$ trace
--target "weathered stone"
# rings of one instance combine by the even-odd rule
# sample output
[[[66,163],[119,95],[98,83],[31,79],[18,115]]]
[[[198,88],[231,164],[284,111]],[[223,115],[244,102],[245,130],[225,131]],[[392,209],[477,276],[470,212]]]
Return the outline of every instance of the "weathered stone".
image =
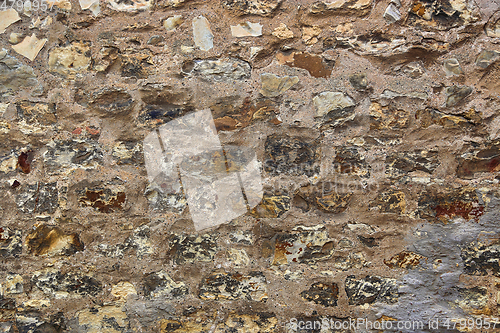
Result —
[[[123,258],[128,252],[133,250],[136,251],[136,255],[140,258],[144,257],[153,253],[152,245],[150,239],[150,228],[146,225],[136,228],[133,232],[133,234],[126,238],[123,243],[114,245],[100,244],[97,247],[97,251],[103,255],[113,258]]]
[[[397,281],[394,279],[375,276],[367,276],[364,278],[356,280],[355,275],[349,275],[345,281],[345,289],[350,305],[362,305],[362,304],[378,302],[385,303],[393,303],[397,302],[399,295]]]
[[[79,196],[78,201],[82,207],[92,207],[102,213],[109,213],[114,211],[123,209],[124,204],[126,200],[126,193],[119,191],[114,191],[108,188],[86,188],[79,192]]]
[[[52,73],[58,74],[68,79],[74,79],[76,75],[87,71],[91,63],[90,48],[90,43],[84,42],[74,42],[66,46],[58,47],[53,48],[49,53],[49,58],[48,62],[49,70]]]
[[[344,146],[342,147],[337,147],[336,154],[333,163],[332,167],[334,172],[341,174],[345,174],[357,176],[364,178],[369,178],[371,168],[369,164],[365,161],[364,155],[364,149],[354,146]]]
[[[172,235],[170,241],[170,249],[169,251],[175,263],[180,265],[188,263],[193,263],[198,261],[203,262],[209,262],[213,260],[217,249],[216,237],[208,234],[202,235]]]
[[[164,319],[160,320],[160,333],[186,333],[190,332],[209,333],[212,329],[215,322],[215,313],[207,313],[203,311],[196,311],[186,310],[183,314],[183,316],[177,319]]]
[[[312,77],[321,78],[330,78],[334,64],[333,62],[329,62],[320,56],[312,54],[305,52],[294,52],[288,56],[282,53],[278,53],[277,56],[279,63],[292,67],[300,68],[307,70]]]
[[[116,160],[116,164],[120,165],[129,164],[136,165],[140,165],[144,164],[144,153],[142,149],[142,143],[135,141],[118,141],[113,147],[112,155]]]
[[[444,1],[432,0],[417,0],[413,2],[408,19],[408,24],[417,26],[424,29],[435,30],[448,30],[448,29],[460,26],[466,26],[478,20],[480,17],[477,11],[478,9],[475,2],[466,0],[448,0]]]
[[[248,21],[235,26],[231,26],[231,32],[233,37],[255,37],[262,36],[262,25],[259,23],[252,23]]]
[[[294,37],[294,34],[284,23],[280,23],[280,24],[278,27],[273,30],[272,35],[280,39],[290,39]]]
[[[132,0],[125,2],[126,1],[114,0],[107,0],[109,7],[117,11],[132,12],[142,11],[151,9],[154,5],[154,1],[150,0]]]
[[[314,186],[312,185],[303,186],[294,194],[293,205],[304,211],[308,211],[313,207],[325,212],[337,214],[344,212],[347,209],[352,193],[347,193],[339,192],[331,183],[325,182],[320,182]]]
[[[0,11],[0,34],[3,34],[8,27],[12,24],[20,20],[21,20],[17,11],[13,8],[8,8],[10,9]]]
[[[380,103],[376,102],[372,102],[370,106],[369,112],[370,116],[370,129],[384,130],[389,129],[401,129],[408,128],[409,124],[410,115],[408,111],[402,110],[396,110],[389,106],[384,107]]]
[[[164,0],[159,3],[160,6],[165,7],[171,7],[175,8],[180,7],[192,0]]]
[[[447,189],[440,193],[425,193],[418,199],[418,213],[420,217],[432,221],[436,221],[447,222],[457,217],[460,217],[466,220],[477,219],[484,213],[484,206],[480,203],[475,188],[465,187],[458,189]]]
[[[253,101],[249,98],[246,98],[241,105],[235,101],[240,99],[238,98],[229,97],[219,99],[217,104],[210,106],[217,131],[231,131],[243,128],[257,121],[263,120],[267,120],[272,123],[275,124],[277,120],[277,115],[279,112],[278,105],[270,100],[265,99]]]
[[[297,232],[289,234],[276,234],[274,241],[275,242],[274,257],[272,263],[274,265],[281,265],[293,263],[313,263],[319,260],[325,260],[331,258],[334,248],[332,239],[330,239],[328,233],[323,226],[316,226],[320,228],[309,228],[300,226],[293,229],[300,232]]]
[[[337,1],[318,1],[312,4],[310,8],[310,13],[315,14],[335,14],[340,15],[349,14],[353,14],[361,16],[366,14],[370,11],[372,4],[372,0],[357,0],[353,1],[345,0],[341,0]]]
[[[247,267],[250,263],[250,259],[248,255],[244,249],[237,249],[231,248],[233,249],[228,249],[228,259],[236,266],[234,267],[240,268]]]
[[[84,245],[80,240],[78,234],[75,233],[69,234],[64,233],[60,228],[53,226],[42,224],[26,236],[26,244],[28,251],[28,253],[36,255],[55,255],[59,254],[64,255],[71,255],[79,251],[84,251]]]
[[[333,267],[339,270],[346,271],[353,269],[359,269],[368,266],[370,263],[366,261],[364,254],[361,252],[352,252],[345,256],[336,256],[332,258],[333,263]],[[351,244],[343,244],[345,249],[345,245],[352,247]],[[339,241],[339,246],[343,245]]]
[[[163,21],[163,25],[166,30],[168,31],[172,31],[173,30],[178,26],[184,22],[182,15],[175,15],[171,17],[170,17]]]
[[[3,257],[8,257],[12,256],[17,257],[22,253],[22,235],[20,230],[13,230],[7,227],[0,227],[0,255]]]
[[[202,280],[199,291],[199,298],[206,300],[230,300],[245,299],[251,301],[259,301],[264,302],[268,299],[267,288],[267,282],[263,273],[259,272],[251,272],[247,275],[243,275],[238,273],[233,274],[225,273],[215,273],[208,276]]]
[[[148,274],[143,280],[143,288],[144,294],[147,298],[151,299],[156,298],[166,299],[177,298],[182,297],[188,294],[188,287],[182,282],[175,282],[164,270],[154,273]]]
[[[81,274],[78,272],[72,272],[64,273],[54,268],[48,268],[46,269],[34,272],[31,279],[32,283],[46,294],[53,297],[62,298],[69,296],[95,296],[103,290],[100,282],[90,276]]]
[[[254,241],[254,236],[252,232],[250,231],[246,231],[238,230],[234,232],[230,234],[229,233],[229,238],[232,243],[244,245],[253,245]]]
[[[317,26],[313,26],[311,27],[303,27],[302,32],[302,39],[305,43],[306,45],[310,45],[314,44],[318,42],[317,36],[322,32],[322,29]]]
[[[343,93],[339,92],[323,92],[313,98],[313,102],[315,106],[316,110],[316,117],[325,117],[329,120],[337,121],[343,119],[352,120],[355,103],[349,96]]]
[[[457,300],[456,302],[460,308],[469,314],[478,315],[490,315],[494,312],[488,306],[489,297],[488,296],[488,288],[484,287],[473,287],[471,288],[458,288],[461,299]]]
[[[485,27],[485,29],[487,36],[494,38],[496,38],[500,37],[500,11],[496,11],[490,18],[487,23]]]
[[[27,58],[31,61],[33,61],[44,46],[47,41],[46,37],[43,39],[39,39],[33,34],[30,36],[26,36],[23,41],[17,44],[12,46],[13,50]]]
[[[482,119],[479,113],[472,109],[468,112],[457,115],[450,115],[441,112],[435,109],[427,108],[423,110],[418,110],[415,115],[416,119],[419,119],[422,127],[426,128],[434,124],[439,125],[445,128],[468,128],[475,125],[480,123]]]
[[[52,183],[39,183],[23,186],[22,191],[17,195],[16,202],[20,211],[27,214],[40,213],[47,212],[45,213],[53,214],[58,207],[58,199],[59,195],[57,187],[57,181]]]
[[[8,274],[5,278],[4,284],[0,284],[0,294],[9,296],[13,295],[22,294],[24,290],[23,284],[24,282],[22,276],[18,274]]]
[[[437,150],[416,150],[412,152],[404,152],[394,153],[387,156],[385,161],[386,163],[386,168],[385,175],[391,178],[397,178],[402,177],[411,172],[420,171],[430,174],[438,167],[440,163],[438,158],[439,156]]]
[[[282,94],[289,89],[294,85],[299,82],[299,78],[296,76],[286,76],[280,77],[276,75],[268,73],[265,73],[260,75],[262,87],[260,91],[261,94],[266,97],[274,97],[278,96]]]
[[[384,264],[391,268],[399,267],[404,269],[409,268],[413,268],[417,267],[422,259],[427,259],[427,258],[417,253],[412,252],[408,251],[403,251],[393,256],[393,257],[388,260],[384,260]]]
[[[319,165],[317,160],[318,156],[318,142],[304,138],[273,134],[267,137],[265,144],[265,153],[264,170],[272,176],[277,176],[281,174],[294,175],[298,176],[303,175],[310,177],[315,174],[319,174]]]
[[[238,59],[230,58],[229,59],[209,60],[196,60],[187,62],[182,66],[183,73],[189,76],[197,76],[203,79],[216,81],[239,80],[246,79],[250,76],[251,66],[246,62]]]
[[[287,212],[290,208],[290,197],[287,195],[280,195],[264,194],[262,200],[252,211],[252,215],[262,218],[278,218]]]
[[[398,6],[391,1],[391,2],[387,7],[385,11],[383,16],[389,24],[397,22],[401,19],[401,13],[399,9],[400,6]]]
[[[102,163],[103,155],[99,143],[92,139],[71,139],[69,140],[63,140],[51,141],[47,146],[47,151],[43,154],[43,158],[48,174],[58,174],[68,172],[76,168],[93,169]]]
[[[163,36],[155,35],[151,37],[150,38],[147,43],[149,45],[157,45],[163,42],[164,40]]]
[[[137,292],[133,284],[129,282],[125,281],[122,281],[112,286],[111,294],[119,300],[119,301],[126,302],[128,297],[131,295],[137,295]]]
[[[449,59],[446,59],[443,64],[443,67],[446,74],[446,76],[460,75],[464,73],[461,66],[457,59],[453,58]]]
[[[354,53],[364,56],[389,57],[399,53],[399,54],[403,54],[407,52],[409,48],[407,45],[407,41],[405,37],[389,35],[389,36],[368,34],[354,37],[336,37],[336,43],[344,48],[348,48],[352,49]]]
[[[270,16],[273,12],[278,7],[282,0],[222,0],[221,2],[223,7],[227,9],[235,12],[241,15],[249,15]]]
[[[187,206],[187,201],[185,197],[184,191],[178,178],[173,181],[169,179],[163,179],[163,181],[152,181],[147,187],[144,193],[148,201],[150,207],[153,211],[166,212],[182,213]]]
[[[368,81],[365,73],[360,73],[356,74],[353,74],[349,76],[349,81],[353,88],[355,88],[357,90],[363,90],[367,89],[368,85]]]
[[[16,58],[8,55],[7,50],[3,49],[0,52],[0,94],[4,94],[8,92],[13,93],[17,93],[18,89],[23,88],[32,88],[38,85],[37,77],[34,72],[32,67],[23,64]]]
[[[57,121],[57,117],[54,104],[50,104],[41,102],[36,103],[27,101],[21,101],[17,103],[16,102],[17,114],[19,120],[18,127],[23,134],[44,134],[48,128],[53,128]]]
[[[445,90],[446,102],[446,106],[450,107],[456,105],[460,103],[468,96],[474,91],[471,87],[463,86],[461,87],[453,85],[455,86],[447,87]]]
[[[218,324],[214,332],[217,333],[269,333],[276,332],[278,321],[274,314],[270,313],[241,314],[231,313],[225,322]]]
[[[319,282],[312,284],[308,290],[305,290],[300,293],[301,297],[304,299],[326,307],[332,307],[337,306],[337,302],[339,297],[339,289],[336,283]]]
[[[195,45],[202,51],[207,51],[213,48],[213,39],[214,37],[210,28],[210,24],[206,18],[202,16],[197,16],[199,17],[194,18],[192,22],[193,32],[193,37]]]
[[[461,257],[463,261],[464,269],[464,273],[468,275],[486,276],[490,273],[498,277],[500,276],[500,245],[496,244],[488,245],[477,242],[473,242],[461,248]]]
[[[476,63],[475,61],[476,66],[481,67],[479,68],[485,69],[492,64],[497,61],[500,57],[500,52],[496,51],[484,50],[480,52],[480,53],[476,59]]]
[[[458,158],[457,175],[459,177],[469,179],[473,178],[475,174],[483,172],[488,173],[494,173],[500,171],[500,140],[495,142],[488,142],[478,147],[478,146],[474,144],[468,147],[467,151]]]
[[[406,210],[406,201],[404,192],[392,189],[387,191],[379,193],[375,200],[370,202],[370,207],[377,207],[381,213],[388,213],[405,214]]]
[[[124,333],[129,331],[129,320],[122,306],[105,305],[107,306],[99,306],[79,311],[76,315],[80,329],[88,333],[112,332],[113,333],[123,332]]]
[[[143,79],[148,77],[154,73],[153,63],[151,59],[151,52],[148,50],[142,50],[140,51],[135,51],[123,53],[121,54],[120,59],[121,62],[120,73],[122,77],[133,77],[139,79]]]

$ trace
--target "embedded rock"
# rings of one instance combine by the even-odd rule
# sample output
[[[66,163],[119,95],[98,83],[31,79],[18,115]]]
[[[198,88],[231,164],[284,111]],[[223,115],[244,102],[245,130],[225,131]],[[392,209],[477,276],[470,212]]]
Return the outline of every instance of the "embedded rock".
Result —
[[[49,57],[48,64],[50,73],[58,74],[68,79],[74,79],[76,75],[87,71],[91,63],[90,48],[90,43],[82,42],[74,42],[66,46],[53,48],[49,53]]]
[[[9,56],[7,50],[3,49],[0,52],[0,94],[4,94],[7,92],[17,92],[18,89],[23,88],[31,88],[38,85],[38,81],[32,67],[22,64],[19,60],[12,56]]]
[[[312,284],[308,290],[305,290],[300,293],[301,297],[304,299],[326,307],[332,307],[337,306],[337,302],[339,297],[339,289],[337,283],[328,283],[318,282],[313,284]]]
[[[312,4],[309,11],[313,14],[334,14],[338,15],[351,14],[362,16],[369,12],[372,4],[372,0],[357,0],[353,1],[345,0],[337,0],[335,1],[318,1]]]
[[[107,0],[109,7],[116,11],[133,12],[148,10],[152,8],[154,4],[154,1],[150,0],[132,0],[128,1],[112,0]]]
[[[57,182],[49,183],[43,183],[39,182],[31,185],[27,185],[23,187],[21,192],[17,195],[16,202],[20,211],[27,214],[40,213],[47,212],[45,213],[51,214],[55,212],[59,205],[59,191],[57,187]]]
[[[70,296],[90,296],[94,297],[102,291],[102,287],[100,282],[90,276],[81,274],[78,272],[63,273],[53,268],[49,268],[34,272],[31,280],[33,284],[46,294],[53,297],[60,298]]]
[[[397,302],[399,294],[398,291],[397,281],[393,279],[375,276],[368,276],[357,280],[354,275],[349,275],[345,281],[345,289],[350,305],[360,305],[368,303],[380,302],[389,304]]]
[[[382,130],[387,129],[403,129],[408,127],[410,118],[409,112],[402,110],[396,110],[389,106],[383,107],[380,103],[372,102],[369,109],[370,119],[371,123],[370,125],[370,129]]]
[[[109,213],[118,210],[123,209],[124,204],[126,200],[126,193],[119,191],[114,191],[108,188],[86,188],[79,192],[79,196],[78,201],[82,207],[92,207],[102,213]]]
[[[364,149],[354,146],[346,146],[342,147],[338,147],[334,160],[333,165],[333,171],[339,174],[344,174],[358,176],[364,178],[370,178],[370,173],[371,167],[365,160],[364,153]]]
[[[235,26],[231,26],[231,32],[233,37],[255,37],[262,36],[262,25],[259,23],[254,23],[250,22],[246,22]]]
[[[20,230],[13,230],[7,227],[0,227],[0,256],[5,257],[15,257],[19,256],[22,252],[22,235]]]
[[[470,275],[486,276],[490,273],[500,278],[500,245],[496,244],[488,245],[477,242],[472,242],[465,245],[461,250],[461,257],[463,262],[465,274]]]
[[[262,218],[278,218],[287,212],[290,208],[290,197],[287,195],[276,195],[264,194],[264,195],[261,201],[252,211],[252,215]]]
[[[468,146],[466,152],[458,158],[457,176],[462,178],[469,179],[473,178],[478,173],[494,173],[500,171],[500,142],[496,141],[497,142],[487,142],[479,147],[474,144]]]
[[[292,76],[294,77],[288,76],[280,77],[276,75],[268,73],[265,73],[260,75],[262,87],[260,91],[261,94],[266,97],[274,97],[278,96],[282,94],[289,89],[294,85],[299,82],[299,78],[296,76]]]
[[[406,203],[405,196],[404,192],[395,190],[390,190],[385,192],[381,192],[376,199],[370,202],[370,207],[377,207],[381,213],[388,213],[405,214],[406,210]]]
[[[321,117],[325,116],[329,119],[338,120],[352,114],[355,104],[355,102],[347,95],[343,93],[339,92],[323,92],[313,98],[313,102],[316,108],[316,117]]]
[[[169,253],[172,255],[174,262],[180,265],[188,263],[193,263],[199,261],[204,262],[208,262],[212,261],[217,250],[216,238],[214,236],[207,234],[202,235],[173,235],[170,240],[170,249]]]
[[[61,140],[52,141],[48,144],[47,151],[43,154],[43,158],[48,174],[57,174],[64,173],[76,168],[91,169],[96,167],[102,163],[103,154],[99,145],[94,139],[72,139],[63,141]]]
[[[228,10],[234,11],[240,15],[249,15],[270,16],[273,12],[278,7],[282,0],[221,0],[222,6]]]
[[[438,150],[416,150],[413,152],[403,152],[391,154],[386,157],[386,176],[393,178],[397,178],[402,177],[413,171],[421,171],[430,174],[439,166],[440,162],[438,158]]]
[[[199,291],[199,297],[204,300],[232,300],[243,299],[251,301],[257,301],[264,302],[268,299],[266,278],[262,272],[251,272],[247,275],[243,275],[238,273],[233,274],[225,273],[214,273],[204,278],[201,283]]]
[[[460,103],[468,96],[474,91],[471,87],[463,86],[461,87],[453,85],[455,86],[447,87],[445,90],[446,102],[446,106],[450,107],[456,105]]]
[[[202,16],[197,16],[199,17],[194,18],[192,22],[193,30],[193,37],[195,45],[203,51],[207,51],[213,48],[213,39],[214,37],[210,28],[210,24],[206,18]]]
[[[409,268],[414,268],[418,266],[423,259],[427,260],[427,258],[417,253],[412,252],[408,251],[404,251],[397,254],[392,257],[388,260],[384,260],[384,264],[391,268],[399,267],[404,269]]]
[[[84,245],[80,240],[78,234],[75,233],[69,234],[64,233],[60,228],[53,226],[45,225],[41,225],[26,236],[26,242],[28,253],[36,255],[54,255],[59,254],[66,255],[70,255],[84,250]]]
[[[189,76],[196,76],[208,80],[220,81],[237,80],[247,79],[250,76],[251,68],[247,62],[237,59],[233,59],[208,60],[196,60],[185,63],[183,67],[183,72]]]
[[[184,282],[176,282],[166,273],[162,269],[162,271],[150,274],[146,276],[143,280],[143,286],[144,294],[146,297],[151,299],[156,298],[166,299],[171,298],[178,298],[184,296],[188,294],[188,289]]]

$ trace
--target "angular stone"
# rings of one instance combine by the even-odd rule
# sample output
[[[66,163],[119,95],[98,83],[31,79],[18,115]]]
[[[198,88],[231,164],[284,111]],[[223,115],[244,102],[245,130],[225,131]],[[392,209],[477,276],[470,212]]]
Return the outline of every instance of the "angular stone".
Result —
[[[475,189],[470,187],[465,187],[458,189],[447,189],[440,193],[430,193],[428,192],[421,195],[418,201],[418,208],[417,210],[420,217],[432,222],[436,221],[440,221],[445,223],[457,217],[461,217],[467,221],[473,219],[478,220],[480,216],[484,214],[484,206],[479,203],[479,199]]]
[[[262,25],[259,23],[252,23],[248,21],[235,26],[231,26],[231,32],[233,37],[255,37],[262,36]]]
[[[166,30],[168,31],[172,31],[173,30],[178,26],[184,22],[182,15],[175,15],[171,17],[170,17],[163,21],[163,25]]]
[[[30,36],[25,37],[23,41],[17,44],[12,46],[13,50],[27,58],[31,61],[33,61],[44,46],[48,39],[39,39],[33,34]]]
[[[199,17],[194,18],[192,22],[193,32],[193,37],[195,45],[202,51],[207,51],[213,48],[213,39],[214,37],[210,28],[210,24],[206,18],[202,16],[197,16]]]
[[[47,149],[43,156],[46,172],[51,175],[68,172],[77,168],[92,169],[102,164],[103,156],[100,146],[96,140],[90,139],[72,139],[68,140],[62,140],[52,141],[48,144]]]
[[[449,107],[454,106],[460,103],[468,96],[473,92],[473,88],[465,86],[460,87],[453,85],[455,86],[447,87],[445,90],[446,102],[446,106]]]
[[[100,90],[89,92],[82,91],[77,93],[75,97],[75,101],[83,105],[104,115],[113,116],[119,114],[132,113],[135,103],[131,95],[126,90],[117,88],[105,88]]]
[[[370,263],[366,261],[364,254],[361,252],[352,252],[345,256],[337,256],[333,257],[333,267],[339,270],[346,271],[353,269],[359,269],[368,266]],[[339,242],[339,246],[342,246],[341,242]],[[350,243],[349,242],[349,246],[352,247]]]
[[[476,173],[494,173],[500,171],[500,140],[495,142],[488,142],[478,147],[474,145],[469,146],[465,153],[458,157],[458,164],[456,172],[458,177],[468,179],[470,179],[474,177]]]
[[[7,274],[4,281],[3,286],[0,283],[0,294],[3,295],[8,295],[6,296],[21,294],[24,292],[24,286],[23,288],[24,281],[21,275],[17,274]]]
[[[78,234],[74,233],[68,234],[64,233],[61,229],[55,226],[51,226],[42,224],[32,231],[26,236],[26,242],[28,253],[36,255],[71,255],[79,251],[84,251],[84,245],[80,240]]]
[[[117,11],[132,12],[136,12],[141,11],[148,10],[152,8],[154,4],[154,0],[132,0],[128,1],[112,0],[107,0],[109,7]]]
[[[49,53],[49,61],[48,59],[49,72],[60,75],[68,79],[74,79],[77,74],[85,73],[91,64],[90,43],[84,42],[75,42],[63,47],[54,47]]]
[[[380,35],[369,34],[353,37],[336,37],[336,44],[344,48],[352,49],[353,52],[359,55],[366,56],[374,56],[383,58],[393,56],[397,54],[404,54],[408,51],[408,47],[406,47],[407,41],[404,37],[389,35]]]
[[[232,243],[244,245],[253,245],[254,243],[254,236],[252,232],[250,231],[246,231],[238,230],[234,232],[230,234],[229,233],[229,238]]]
[[[485,27],[485,29],[487,36],[494,38],[496,38],[500,37],[500,11],[496,11],[490,18],[487,23]]]
[[[318,1],[313,3],[310,8],[310,13],[315,14],[335,14],[340,15],[349,14],[353,14],[361,16],[366,14],[371,10],[372,0],[357,0],[353,1],[345,0],[336,0],[334,1]]]
[[[58,207],[59,203],[59,193],[57,187],[57,182],[49,183],[39,183],[23,186],[22,191],[17,195],[16,200],[17,205],[20,211],[27,214],[40,213],[45,212],[52,215]]]
[[[293,204],[305,212],[310,210],[314,207],[320,210],[329,213],[338,214],[343,212],[347,209],[352,193],[342,193],[333,188],[329,182],[320,182],[314,186],[310,185],[301,187],[294,195]]]
[[[267,137],[265,144],[265,154],[266,158],[264,162],[264,170],[272,176],[276,176],[283,174],[295,176],[305,175],[309,177],[319,174],[318,151],[319,147],[317,142],[309,139],[298,137],[292,137],[274,134]]]
[[[278,96],[282,94],[289,89],[294,85],[299,82],[299,78],[296,76],[286,76],[280,77],[276,75],[268,73],[265,73],[260,75],[262,87],[260,91],[261,94],[266,97],[274,97]]]
[[[187,206],[187,200],[184,194],[183,188],[178,178],[172,181],[169,179],[160,179],[152,182],[147,186],[144,194],[148,200],[149,206],[153,211],[166,212],[182,213]]]
[[[122,281],[112,286],[111,294],[115,297],[120,301],[126,302],[128,297],[131,295],[137,295],[137,292],[133,284],[129,282],[125,281]]]
[[[241,314],[231,313],[225,322],[218,324],[214,332],[217,333],[269,333],[276,332],[278,320],[273,313],[263,313]]]
[[[25,134],[43,134],[48,129],[54,126],[57,121],[57,117],[54,104],[50,104],[41,102],[36,103],[27,101],[21,101],[17,103],[16,102],[17,114],[19,120],[18,126],[21,132]]]
[[[109,213],[114,211],[123,209],[124,204],[126,200],[126,193],[119,191],[114,191],[108,188],[86,188],[79,192],[78,201],[82,207],[92,207],[102,213]]]
[[[239,15],[249,15],[270,16],[273,12],[278,7],[282,0],[222,0],[221,3],[224,8],[235,12]]]
[[[448,59],[443,62],[443,67],[447,76],[461,75],[464,74],[464,73],[457,59],[453,58]]]
[[[371,168],[369,164],[365,161],[364,154],[364,149],[354,146],[344,146],[336,148],[336,155],[334,159],[332,167],[334,172],[341,174],[345,174],[362,177],[363,178],[369,178]]]
[[[228,258],[232,264],[236,267],[243,268],[243,267],[247,267],[250,263],[250,259],[248,256],[247,252],[243,249],[238,249],[230,248],[232,249],[228,249]]]
[[[384,259],[384,264],[391,268],[397,268],[397,267],[405,269],[408,268],[414,268],[418,266],[423,259],[427,260],[427,258],[417,253],[412,252],[408,251],[403,251],[393,256],[393,257],[388,260]]]
[[[238,80],[242,80],[250,77],[251,67],[247,62],[239,59],[229,58],[230,59],[208,60],[196,60],[185,63],[182,69],[184,73],[189,76],[198,76],[204,79],[217,81]]]
[[[0,256],[5,257],[18,257],[22,252],[22,235],[20,230],[13,230],[7,227],[0,227]]]
[[[152,244],[150,240],[150,228],[146,225],[136,228],[133,232],[133,234],[126,238],[123,243],[110,246],[106,244],[99,244],[97,247],[97,251],[103,255],[113,258],[123,258],[130,250],[135,250],[137,257],[141,258],[153,253]]]
[[[101,9],[100,8],[100,4],[98,0],[79,0],[80,8],[83,10],[89,9],[93,14],[95,16],[96,16],[100,13]]]
[[[323,92],[313,98],[313,102],[315,106],[316,110],[316,117],[322,117],[328,121],[331,121],[333,126],[344,123],[345,122],[354,119],[354,110],[355,104],[353,100],[347,95],[343,93],[339,92]]]
[[[480,53],[476,59],[476,63],[475,61],[476,66],[481,67],[479,68],[485,69],[492,64],[497,61],[500,57],[500,52],[496,51],[484,50],[480,52]]]
[[[8,27],[12,24],[20,20],[21,20],[17,11],[13,8],[8,8],[10,9],[0,11],[0,34],[3,34]]]
[[[12,172],[16,170],[17,166],[17,162],[18,160],[19,154],[15,152],[11,152],[1,156],[0,157],[0,172],[7,174]]]
[[[147,298],[152,299],[156,298],[167,299],[177,298],[182,297],[188,294],[188,288],[185,283],[181,282],[176,282],[163,270],[158,272],[149,274],[143,279],[143,288],[144,294]]]
[[[113,147],[112,151],[112,155],[118,165],[144,165],[144,157],[142,143],[135,141],[118,141]]]
[[[102,291],[102,284],[91,276],[81,274],[78,272],[72,272],[64,273],[54,268],[48,268],[33,273],[31,280],[32,283],[46,294],[53,297],[60,298],[71,296],[90,296],[94,297]]]
[[[440,164],[438,152],[437,150],[416,150],[412,152],[396,152],[391,154],[386,157],[386,168],[385,175],[391,178],[397,178],[402,177],[411,172],[420,171],[432,174],[439,165]]]
[[[212,330],[216,320],[214,313],[210,311],[209,313],[202,311],[193,311],[191,308],[186,309],[181,317],[177,319],[164,319],[160,320],[160,333],[184,333],[191,332],[208,333]]]
[[[0,94],[3,94],[7,92],[16,93],[21,88],[32,88],[38,85],[37,77],[31,67],[23,64],[16,58],[8,55],[7,50],[3,49],[0,52]]]
[[[317,226],[317,228],[307,229],[309,228],[300,226],[293,229],[300,232],[288,234],[277,234],[275,238],[273,265],[283,265],[293,263],[313,263],[319,260],[325,260],[331,258],[334,248],[333,243],[333,239],[329,238],[328,232],[324,228],[323,226]]]
[[[434,124],[439,125],[445,128],[469,128],[480,123],[482,119],[479,113],[472,109],[468,112],[463,113],[459,115],[450,115],[439,111],[435,109],[427,108],[423,110],[418,110],[415,115],[416,119],[420,120],[421,128],[426,128]]]
[[[339,289],[337,283],[317,282],[312,284],[308,290],[305,290],[300,293],[301,297],[304,299],[326,307],[332,307],[337,306],[337,302],[339,297]]]
[[[400,20],[401,18],[401,13],[398,6],[391,2],[386,9],[383,16],[389,24],[394,23]]]
[[[262,200],[252,211],[252,215],[262,218],[278,218],[287,212],[290,208],[290,204],[291,198],[287,195],[280,195],[264,194]]]
[[[130,329],[128,317],[122,306],[107,305],[105,306],[99,306],[79,311],[76,315],[78,319],[79,331],[83,332],[92,333],[105,332],[116,333],[123,332],[121,333],[129,332]]]
[[[409,125],[410,113],[404,110],[396,110],[389,106],[384,107],[380,103],[372,102],[370,106],[369,112],[370,116],[370,129],[384,130],[387,129],[401,129],[408,128]]]
[[[406,201],[404,192],[392,189],[387,191],[379,193],[375,200],[370,202],[370,207],[377,207],[381,213],[388,213],[405,214],[406,210]]]
[[[273,30],[272,35],[280,39],[290,39],[294,37],[293,31],[290,30],[284,23],[280,23],[280,24],[278,27]]]
[[[359,305],[376,302],[387,303],[391,304],[397,302],[399,295],[397,281],[394,279],[375,276],[369,276],[356,280],[355,275],[349,275],[345,281],[345,289],[350,305]]]
[[[148,49],[142,50],[136,50],[134,48],[132,52],[132,50],[125,52],[120,55],[121,66],[120,67],[121,77],[133,77],[139,79],[143,79],[148,77],[154,73],[154,64],[151,58],[151,53]]]
[[[408,24],[416,26],[428,30],[447,30],[451,28],[462,26],[466,26],[480,19],[477,6],[474,1],[464,0],[448,0],[444,1],[428,0],[415,0],[411,7],[410,14],[408,17]]]
[[[353,74],[349,76],[349,81],[353,88],[357,90],[363,90],[367,89],[368,85],[368,81],[365,73],[359,73],[357,74]]]
[[[458,288],[461,299],[457,300],[456,302],[461,309],[466,313],[474,315],[491,315],[493,310],[488,307],[489,298],[488,295],[488,288],[479,286],[469,288]]]
[[[249,98],[246,98],[240,106],[239,103],[239,96],[231,97],[222,98],[218,100],[217,104],[210,106],[217,131],[231,131],[244,128],[257,121],[266,120],[274,124],[277,119],[277,115],[279,112],[277,104],[270,100],[264,99],[260,99],[253,101]]]
[[[208,234],[200,235],[174,235],[171,236],[169,243],[170,248],[169,252],[176,264],[180,265],[188,263],[201,262],[212,262],[217,251],[216,237]]]
[[[199,290],[199,297],[204,300],[231,300],[244,299],[250,301],[257,301],[264,302],[268,299],[267,288],[267,280],[262,272],[251,272],[247,275],[243,275],[238,273],[233,274],[225,273],[215,273],[208,276],[202,280]]]
[[[157,45],[165,41],[163,37],[158,35],[155,35],[151,37],[150,38],[147,43],[149,45]]]
[[[464,268],[464,273],[468,275],[486,276],[490,273],[500,278],[500,245],[496,244],[488,245],[476,242],[471,242],[461,248],[461,256]]]
[[[325,61],[322,57],[317,55],[304,52],[294,52],[290,55],[286,55],[282,53],[278,53],[277,56],[279,63],[292,67],[300,68],[307,70],[312,77],[319,78],[330,78],[332,70],[334,66],[334,63]]]
[[[322,29],[317,26],[314,26],[310,27],[303,27],[302,34],[302,39],[306,45],[310,45],[314,44],[318,42],[317,36],[322,32]]]

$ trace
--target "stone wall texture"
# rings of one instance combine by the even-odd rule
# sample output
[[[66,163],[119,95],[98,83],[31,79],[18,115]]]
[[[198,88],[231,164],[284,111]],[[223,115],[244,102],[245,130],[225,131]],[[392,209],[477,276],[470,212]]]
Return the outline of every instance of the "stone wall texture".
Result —
[[[500,0],[31,0],[2,0],[0,11],[0,332],[232,332],[399,332],[492,332],[500,329],[500,81]],[[182,184],[147,179],[144,139],[163,125],[200,110],[211,110],[220,143],[255,151],[263,184],[263,199],[247,213],[215,227],[196,230]],[[373,326],[337,324],[366,320]]]

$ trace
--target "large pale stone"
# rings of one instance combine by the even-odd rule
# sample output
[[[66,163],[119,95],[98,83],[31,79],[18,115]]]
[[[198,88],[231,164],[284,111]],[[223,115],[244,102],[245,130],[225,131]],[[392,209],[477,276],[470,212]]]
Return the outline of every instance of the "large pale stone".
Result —
[[[48,63],[50,72],[59,74],[69,79],[74,79],[75,75],[84,71],[87,70],[91,63],[90,52],[90,45],[80,42],[74,42],[66,47],[57,47],[51,50],[49,54],[49,59]]]
[[[237,12],[240,15],[252,15],[267,16],[271,15],[278,6],[283,0],[222,0],[222,4],[226,9]]]
[[[231,26],[231,32],[233,37],[254,37],[261,36],[262,34],[262,25],[259,23],[252,23],[247,21],[247,22],[235,26]]]
[[[4,11],[0,11],[0,34],[5,32],[6,29],[12,24],[20,20],[21,19],[18,14],[16,10],[12,8],[9,9]]]
[[[273,74],[265,73],[261,75],[262,90],[261,88],[260,92],[263,96],[270,97],[275,97],[280,95],[289,89],[295,84],[299,82],[299,78],[296,76],[288,76],[280,77]]]
[[[351,98],[345,94],[340,92],[323,92],[313,98],[313,102],[316,108],[316,116],[321,117],[328,114],[331,111],[339,109],[344,109],[349,107],[353,107],[355,104]]]
[[[21,43],[11,46],[16,52],[24,56],[30,60],[33,61],[41,50],[47,41],[47,39],[38,39],[33,33],[31,36],[27,36]]]
[[[199,17],[194,18],[192,22],[193,30],[193,38],[196,46],[200,48],[203,51],[207,51],[213,48],[213,37],[214,37],[210,28],[210,24],[206,18],[202,16],[197,16]]]

